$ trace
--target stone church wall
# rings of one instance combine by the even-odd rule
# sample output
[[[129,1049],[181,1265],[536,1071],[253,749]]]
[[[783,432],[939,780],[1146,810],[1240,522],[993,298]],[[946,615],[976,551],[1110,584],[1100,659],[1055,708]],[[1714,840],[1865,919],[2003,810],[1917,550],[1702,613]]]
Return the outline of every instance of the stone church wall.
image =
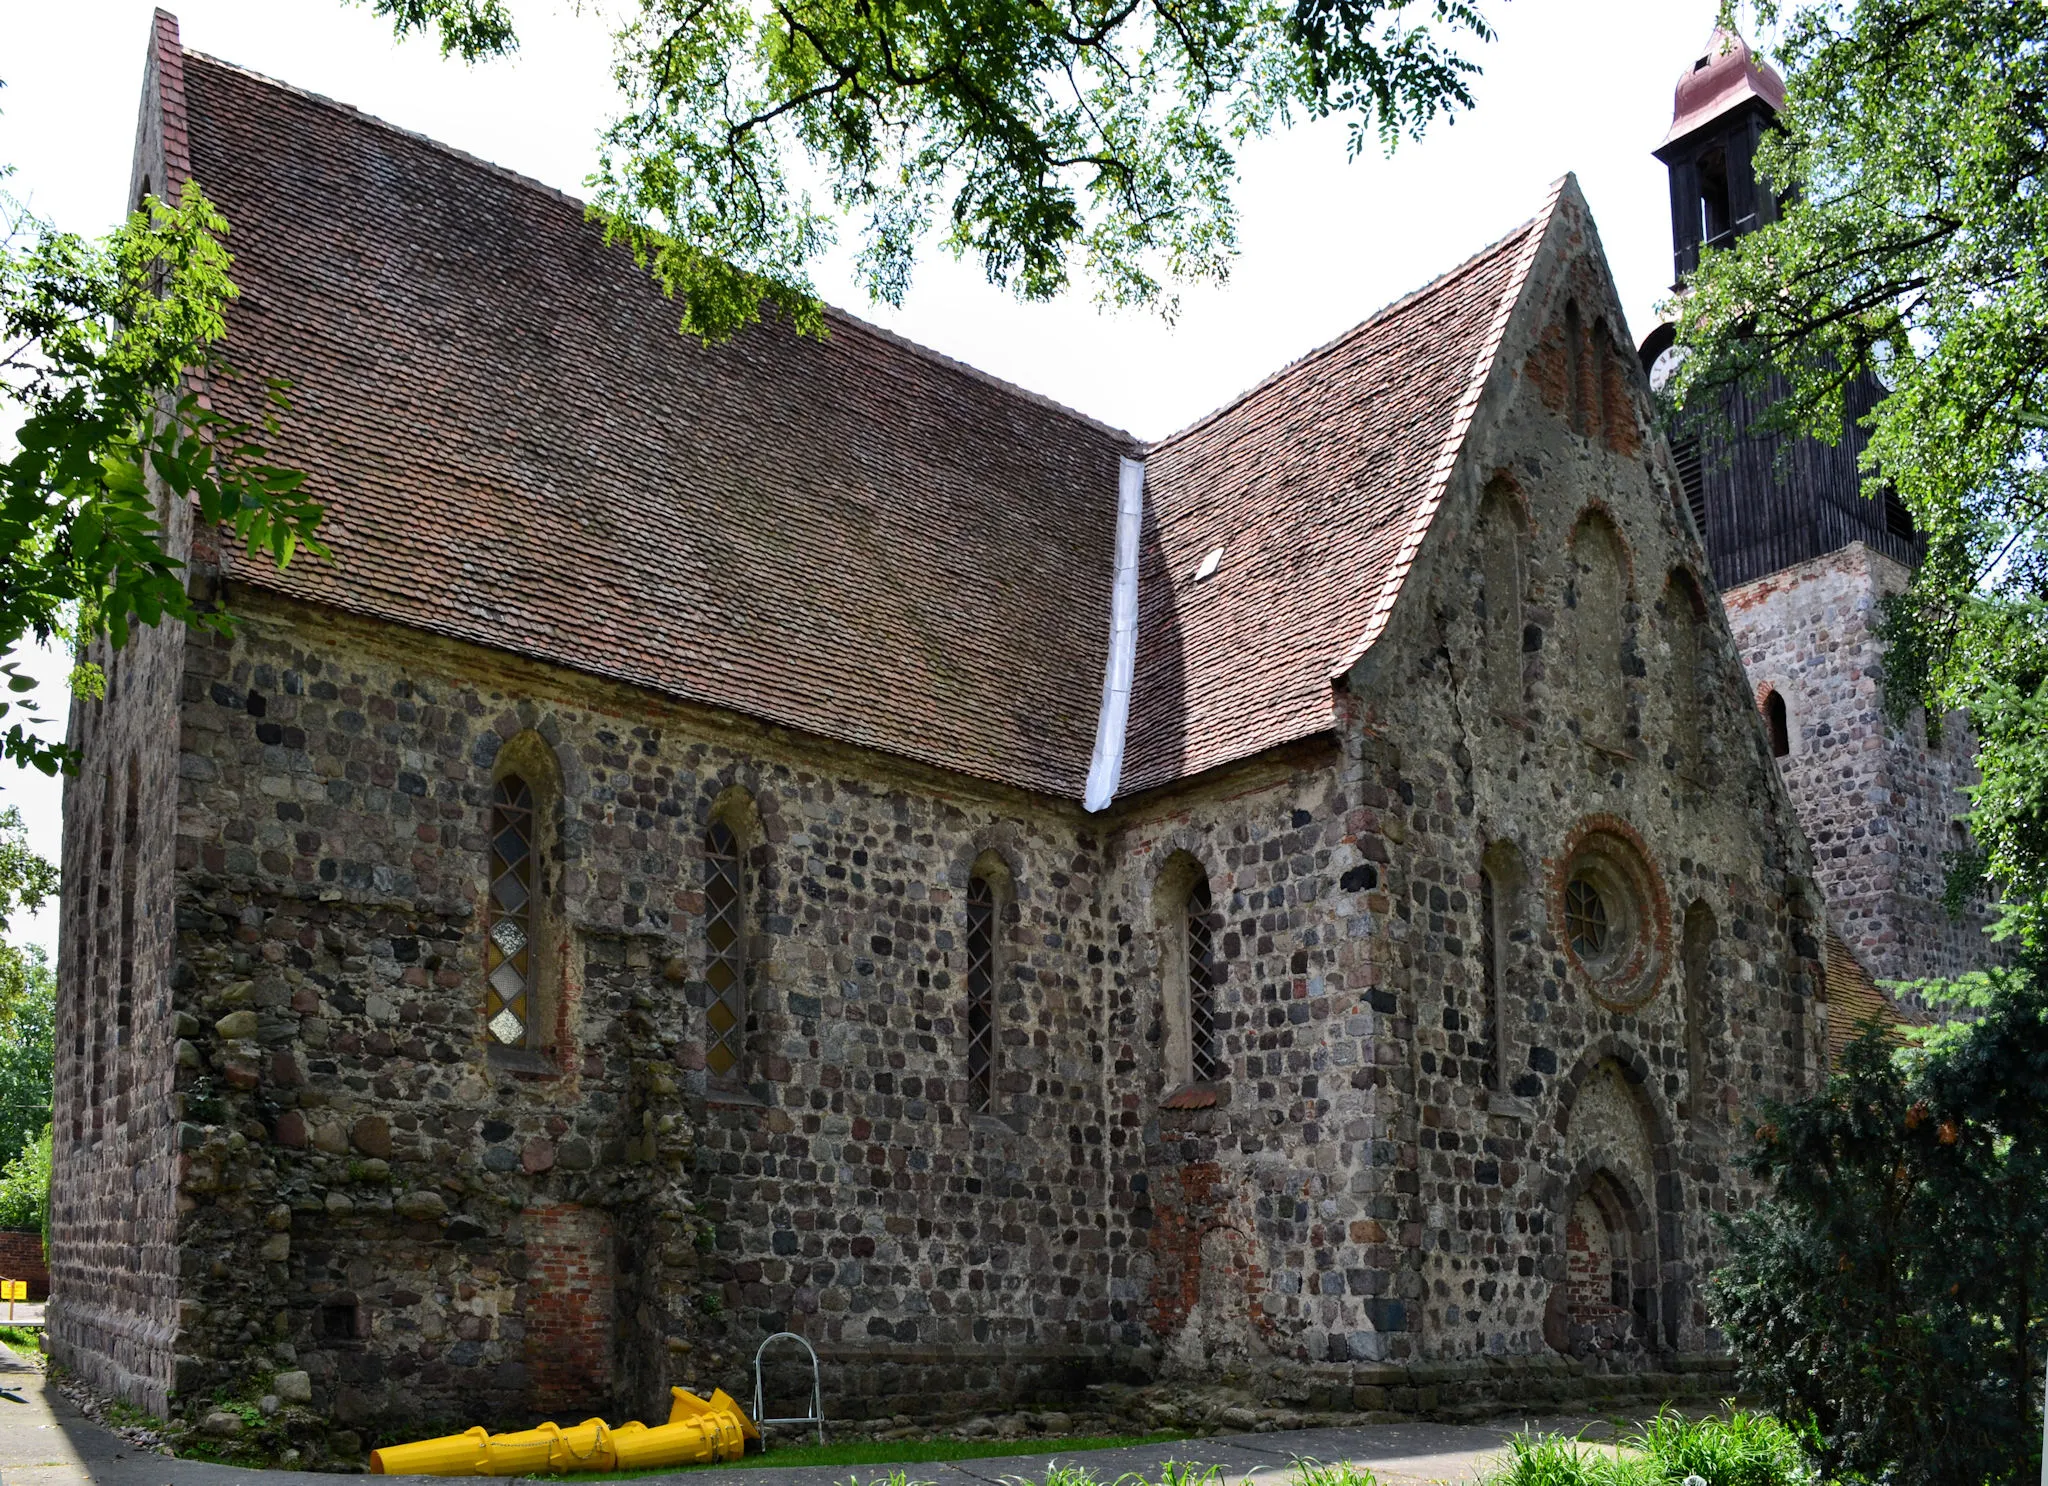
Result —
[[[1944,908],[1945,853],[1969,845],[1958,817],[1970,808],[1965,790],[1976,781],[1974,739],[1959,718],[1931,743],[1919,717],[1897,727],[1884,716],[1881,673],[1882,648],[1873,630],[1882,597],[1903,590],[1910,576],[1901,565],[1859,543],[1726,592],[1722,599],[1760,709],[1774,690],[1785,702],[1791,752],[1777,763],[1813,845],[1817,872],[1835,928],[1871,974],[1883,980],[1950,975],[1981,966],[1986,948],[1983,911],[1954,920]]]
[[[174,1345],[180,1323],[177,1176],[181,1161],[172,1088],[179,1024],[169,989],[173,928],[173,800],[178,789],[177,714],[186,636],[174,627],[138,627],[119,652],[99,641],[86,656],[105,672],[103,698],[73,701],[65,737],[78,761],[65,786],[53,1153],[49,1343],[54,1356],[105,1390],[159,1411],[174,1385]]]
[[[1092,847],[1061,814],[954,781],[876,778],[874,760],[775,738],[466,648],[389,635],[249,596],[236,638],[190,649],[183,729],[180,999],[200,1066],[185,1069],[182,1392],[207,1391],[252,1368],[307,1370],[318,1406],[347,1419],[521,1415],[528,1407],[651,1406],[668,1382],[736,1384],[761,1335],[800,1328],[842,1359],[834,1378],[875,1410],[993,1403],[1104,1352],[1100,1039],[1091,1033]],[[538,736],[559,767],[548,878],[567,945],[549,1056],[486,1054],[476,1011],[486,799],[500,749]],[[749,801],[751,1075],[743,1089],[714,1090],[705,1075],[701,852],[706,821],[738,791]],[[957,1009],[966,876],[986,851],[1007,863],[1018,898],[1006,933],[999,1113],[964,1118],[964,1032]],[[610,1331],[603,1357],[561,1343]]]

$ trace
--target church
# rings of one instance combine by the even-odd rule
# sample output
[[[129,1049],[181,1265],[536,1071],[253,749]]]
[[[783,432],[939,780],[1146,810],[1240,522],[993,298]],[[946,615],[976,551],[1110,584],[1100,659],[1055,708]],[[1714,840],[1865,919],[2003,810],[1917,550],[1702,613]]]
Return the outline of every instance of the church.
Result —
[[[159,1415],[270,1390],[347,1430],[645,1413],[674,1385],[741,1391],[762,1338],[792,1330],[817,1348],[831,1417],[934,1419],[1072,1399],[1096,1381],[1180,1380],[1317,1410],[1454,1414],[1532,1401],[1725,1389],[1724,1349],[1701,1303],[1721,1215],[1754,1197],[1738,1163],[1746,1113],[1813,1088],[1829,1062],[1837,896],[1873,879],[1867,852],[1816,859],[1853,804],[1797,783],[1787,758],[1825,763],[1826,603],[1850,563],[1911,565],[1910,539],[1796,551],[1745,609],[1720,597],[1744,504],[1668,441],[1584,199],[1566,177],[1506,236],[1181,432],[1151,444],[833,311],[821,341],[769,322],[709,349],[676,334],[674,310],[564,195],[346,107],[185,48],[161,11],[150,40],[132,195],[201,183],[234,225],[229,360],[296,387],[276,457],[309,473],[334,558],[273,568],[165,511],[196,590],[239,616],[232,633],[141,629],[69,724],[82,764],[67,789],[49,1346],[63,1365]],[[1756,125],[1762,64],[1724,47],[1681,84],[1673,220],[1700,221],[1699,142]],[[1848,930],[1880,945],[1897,905],[1874,889]],[[1745,663],[1801,623],[1763,694]]]

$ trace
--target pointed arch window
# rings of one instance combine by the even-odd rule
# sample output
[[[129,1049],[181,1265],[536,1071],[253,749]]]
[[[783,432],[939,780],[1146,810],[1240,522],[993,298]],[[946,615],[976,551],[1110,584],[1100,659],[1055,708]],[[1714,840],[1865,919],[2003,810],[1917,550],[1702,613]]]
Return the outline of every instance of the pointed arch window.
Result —
[[[1223,1077],[1223,1063],[1216,1000],[1211,891],[1206,877],[1198,877],[1189,890],[1185,917],[1187,998],[1191,1073],[1195,1082],[1215,1082]]]
[[[490,915],[486,946],[486,989],[484,1013],[487,1028],[498,1045],[518,1048],[530,1041],[532,992],[535,978],[534,913],[535,888],[533,792],[523,779],[509,774],[494,786],[488,903]]]
[[[970,879],[967,902],[967,1003],[968,1065],[970,1106],[973,1113],[993,1113],[996,1057],[995,973],[997,900],[989,880],[978,874]]]
[[[744,869],[739,842],[725,821],[714,821],[706,835],[705,927],[707,950],[706,978],[712,997],[706,1012],[707,1037],[706,1064],[713,1077],[735,1082],[743,1077],[746,1009],[744,946],[745,942]]]

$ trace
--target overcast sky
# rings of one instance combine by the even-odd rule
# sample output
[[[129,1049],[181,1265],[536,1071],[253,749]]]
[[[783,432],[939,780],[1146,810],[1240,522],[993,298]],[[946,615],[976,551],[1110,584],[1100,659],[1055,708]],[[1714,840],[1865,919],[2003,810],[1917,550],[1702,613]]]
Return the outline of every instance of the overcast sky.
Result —
[[[1591,205],[1636,339],[1652,326],[1672,272],[1665,172],[1649,154],[1670,123],[1673,87],[1708,37],[1717,0],[1493,0],[1499,40],[1474,54],[1485,64],[1475,112],[1384,159],[1376,152],[1348,162],[1342,124],[1306,125],[1251,147],[1238,193],[1242,254],[1227,286],[1187,292],[1176,325],[1140,314],[1099,314],[1082,293],[1056,305],[1021,305],[985,283],[972,265],[928,256],[901,312],[869,304],[835,259],[818,276],[826,298],[916,340],[1148,439],[1170,433],[1531,217],[1554,178],[1575,170]],[[346,103],[579,195],[612,103],[609,39],[601,17],[555,0],[512,0],[524,47],[516,60],[466,68],[419,39],[399,46],[369,9],[329,0],[185,0],[175,4],[185,45]],[[111,225],[124,203],[151,0],[7,0],[0,32],[0,160],[16,165],[12,190],[67,229],[97,233]],[[59,789],[34,775],[6,779],[0,800],[21,806],[41,851],[57,856]],[[44,912],[22,936],[54,944],[55,913]]]

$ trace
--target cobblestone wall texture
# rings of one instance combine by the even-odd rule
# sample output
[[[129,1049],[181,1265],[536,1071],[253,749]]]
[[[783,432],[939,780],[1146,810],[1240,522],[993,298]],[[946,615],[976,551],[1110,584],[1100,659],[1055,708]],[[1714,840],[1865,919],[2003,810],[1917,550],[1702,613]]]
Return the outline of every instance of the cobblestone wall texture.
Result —
[[[90,868],[105,761],[142,757],[150,947],[124,1066],[147,1097],[101,1110],[76,1050],[60,1069],[57,1355],[159,1411],[302,1370],[316,1410],[346,1426],[507,1421],[580,1406],[644,1413],[674,1384],[741,1386],[759,1339],[786,1328],[817,1342],[835,1415],[949,1415],[1116,1378],[1186,1377],[1321,1407],[1434,1409],[1712,1355],[1697,1285],[1715,1250],[1710,1216],[1748,1199],[1728,1155],[1742,1109],[1801,1087],[1817,1063],[1818,891],[1722,616],[1697,600],[1699,558],[1586,220],[1570,213],[1542,254],[1386,631],[1337,688],[1329,736],[1118,804],[1103,814],[717,715],[519,659],[240,591],[236,633],[147,636],[119,696],[78,711],[87,762],[69,804],[66,871]],[[536,791],[544,975],[533,1048],[492,1050],[479,1015],[491,787],[512,766]],[[706,1068],[705,838],[713,821],[734,831],[744,863],[744,1076],[714,1083]],[[965,1016],[967,885],[979,862],[1011,885],[996,937],[996,1100],[973,1111]],[[1220,1077],[1192,1081],[1182,994],[1188,889],[1199,873],[1211,888]],[[65,1035],[92,1024],[107,919],[66,900]],[[1572,1302],[1566,1224],[1597,1213],[1622,1300]],[[1710,923],[1697,995],[1682,994],[1678,944],[1686,921]]]
[[[1885,718],[1881,689],[1882,646],[1873,631],[1882,598],[1904,589],[1910,574],[1894,560],[1859,544],[1727,591],[1722,602],[1759,703],[1773,689],[1786,701],[1791,752],[1777,762],[1813,847],[1817,874],[1834,927],[1871,974],[1884,981],[1950,975],[1983,965],[1985,910],[1952,919],[1944,907],[1945,854],[1968,846],[1966,829],[1957,818],[1970,808],[1965,789],[1976,781],[1974,737],[1959,718],[1929,738],[1921,717],[1896,726]]]

